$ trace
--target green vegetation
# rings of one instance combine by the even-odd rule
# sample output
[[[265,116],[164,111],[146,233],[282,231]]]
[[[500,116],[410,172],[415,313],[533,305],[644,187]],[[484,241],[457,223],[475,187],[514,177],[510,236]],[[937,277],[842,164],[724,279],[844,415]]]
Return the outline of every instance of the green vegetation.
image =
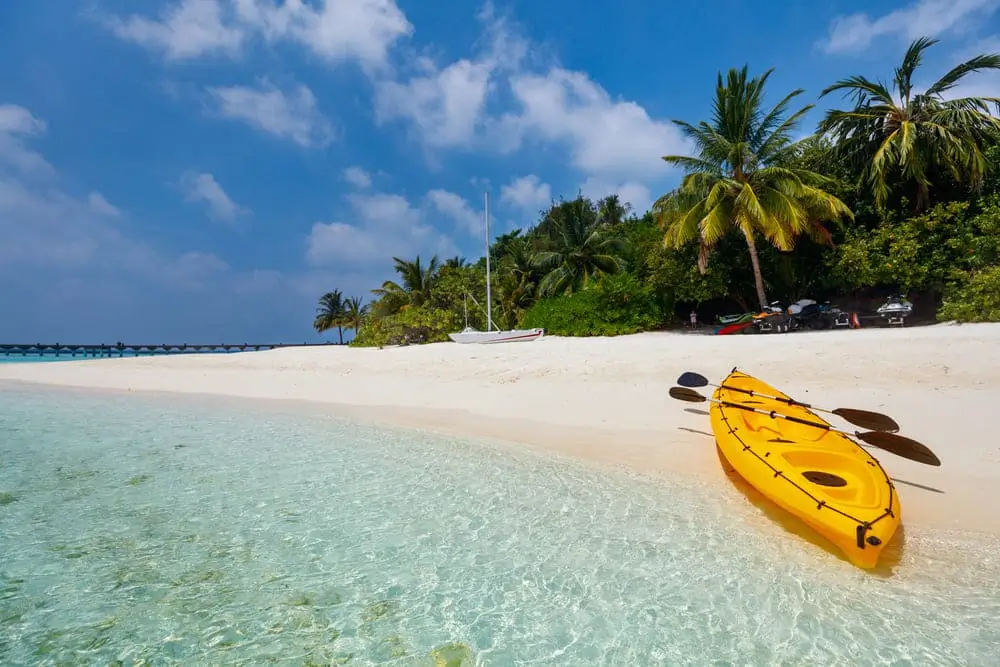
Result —
[[[807,235],[820,242],[831,242],[830,234],[821,222],[854,215],[841,200],[821,188],[832,184],[829,179],[794,162],[790,158],[794,149],[791,134],[800,118],[813,107],[809,104],[785,119],[783,115],[792,98],[802,93],[801,88],[787,95],[767,113],[762,110],[764,86],[773,69],[748,81],[745,66],[741,71],[731,70],[725,85],[719,74],[712,123],[701,122],[697,127],[682,121],[674,121],[698,148],[698,156],[665,156],[663,160],[689,171],[679,189],[662,197],[654,206],[659,218],[668,228],[663,241],[677,249],[696,239],[700,244],[699,268],[707,269],[708,253],[731,229],[742,235],[748,247],[760,308],[768,305],[754,237],[762,236],[781,251],[793,250],[799,236]]]
[[[711,119],[697,122],[673,121],[693,143],[693,154],[662,157],[686,172],[678,188],[659,197],[649,211],[639,214],[614,194],[596,201],[583,196],[557,201],[526,227],[490,240],[492,319],[499,328],[544,327],[549,335],[618,335],[673,326],[697,308],[702,320],[724,313],[755,311],[773,298],[787,303],[803,297],[849,301],[854,308],[891,293],[905,292],[926,316],[963,321],[1000,321],[1000,119],[1000,97],[954,97],[953,90],[972,72],[1000,69],[1000,54],[976,56],[952,68],[922,92],[914,88],[924,53],[937,42],[920,37],[908,46],[888,85],[863,75],[850,76],[822,90],[819,98],[838,92],[848,96],[847,108],[827,110],[814,135],[794,141],[812,104],[789,110],[802,90],[777,95],[771,104],[770,71],[751,77],[746,67],[718,75]],[[352,345],[376,346],[441,341],[467,325],[486,330],[485,257],[471,263],[459,258],[418,258],[394,258],[396,278],[373,290],[373,302],[344,298],[338,289],[321,296],[315,322],[316,331],[354,329]]]
[[[576,336],[609,336],[633,333],[654,328],[660,325],[664,319],[662,307],[652,288],[628,272],[600,278],[592,287],[576,293],[538,300],[524,315],[523,322],[524,327],[544,327],[551,335]]]
[[[925,210],[931,201],[931,188],[942,183],[945,174],[978,190],[988,168],[983,149],[998,126],[995,118],[988,113],[990,102],[1000,108],[1000,99],[975,97],[945,99],[944,94],[953,89],[967,74],[986,69],[1000,69],[1000,54],[979,55],[957,65],[922,92],[915,91],[913,78],[922,61],[923,52],[938,41],[922,37],[911,43],[893,77],[895,96],[882,84],[857,75],[839,81],[824,90],[822,96],[837,91],[848,91],[857,102],[851,110],[830,110],[819,127],[819,132],[832,134],[836,139],[836,149],[839,156],[848,158],[865,184],[871,187],[877,204],[884,207],[892,192],[914,194],[916,211]]]
[[[368,312],[368,307],[361,298],[355,297],[344,299],[340,290],[334,290],[321,296],[317,308],[313,326],[318,334],[334,328],[338,328],[339,342],[343,345],[343,328],[348,328],[358,332]]]

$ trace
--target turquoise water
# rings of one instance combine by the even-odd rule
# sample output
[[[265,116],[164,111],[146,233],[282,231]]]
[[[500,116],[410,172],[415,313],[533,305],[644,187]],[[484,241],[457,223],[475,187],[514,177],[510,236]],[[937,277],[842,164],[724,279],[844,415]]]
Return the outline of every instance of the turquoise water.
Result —
[[[88,359],[94,357],[81,357],[83,356],[72,357],[68,355],[62,355],[58,356],[52,355],[36,355],[26,356],[4,355],[0,354],[0,364],[5,363],[35,363],[42,362],[65,361]]]
[[[266,664],[435,665],[434,657],[472,656],[463,664],[501,665],[810,664],[995,664],[1000,635],[1000,566],[995,545],[911,530],[892,576],[869,575],[783,529],[723,478],[697,482],[654,479],[559,458],[518,446],[376,429],[285,405],[17,390],[0,392],[0,664]]]

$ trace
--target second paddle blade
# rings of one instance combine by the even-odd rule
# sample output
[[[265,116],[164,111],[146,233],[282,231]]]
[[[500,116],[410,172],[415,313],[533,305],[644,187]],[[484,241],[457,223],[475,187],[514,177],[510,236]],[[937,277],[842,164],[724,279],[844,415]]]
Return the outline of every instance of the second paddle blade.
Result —
[[[703,395],[691,389],[676,386],[670,388],[669,395],[673,398],[684,401],[691,402],[703,402],[707,399]]]
[[[887,415],[879,413],[864,410],[845,408],[836,408],[830,412],[839,416],[845,420],[855,425],[865,429],[874,431],[895,432],[899,431],[899,426],[897,422]]]
[[[911,439],[891,433],[879,432],[856,433],[858,438],[871,445],[890,452],[898,456],[931,466],[941,466],[940,460],[931,450],[921,443]]]
[[[708,385],[709,383],[708,379],[698,373],[690,372],[684,372],[677,380],[677,384],[683,387],[703,387]]]

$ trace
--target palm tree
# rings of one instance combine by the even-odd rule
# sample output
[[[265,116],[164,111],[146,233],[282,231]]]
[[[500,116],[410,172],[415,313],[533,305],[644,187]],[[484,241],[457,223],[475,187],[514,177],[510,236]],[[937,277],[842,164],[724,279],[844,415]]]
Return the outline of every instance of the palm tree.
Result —
[[[829,110],[819,126],[819,132],[833,136],[840,154],[848,159],[861,174],[861,180],[873,189],[877,206],[884,206],[889,194],[889,181],[893,177],[915,186],[917,212],[929,206],[932,179],[943,172],[978,189],[988,165],[983,152],[984,139],[1000,127],[1000,120],[990,114],[990,103],[1000,112],[1000,97],[965,97],[945,100],[944,94],[955,87],[966,75],[982,70],[1000,70],[1000,54],[978,55],[956,66],[922,92],[915,91],[913,78],[922,61],[924,51],[939,41],[921,36],[910,44],[899,67],[895,69],[891,92],[883,82],[856,75],[838,81],[824,90],[820,97],[839,90],[855,99],[852,110]]]
[[[575,200],[554,205],[540,225],[546,231],[545,246],[532,256],[532,265],[543,274],[537,290],[540,296],[549,296],[572,293],[586,287],[593,280],[603,274],[614,274],[624,269],[625,263],[623,257],[628,248],[625,239],[610,233],[610,227],[600,221],[597,211],[589,199],[579,196]]]
[[[503,321],[503,326],[510,328],[517,326],[523,313],[533,305],[538,282],[537,273],[533,264],[532,244],[531,239],[523,236],[513,236],[508,239],[504,253],[497,261],[499,279],[496,292],[499,302],[500,317]]]
[[[341,291],[336,289],[321,296],[316,311],[316,315],[313,326],[316,332],[320,334],[335,327],[338,328],[340,344],[343,344],[343,326],[345,322],[345,309]]]
[[[664,245],[678,248],[696,238],[700,241],[699,268],[705,274],[709,251],[733,228],[743,235],[749,251],[758,299],[763,309],[767,302],[755,238],[758,233],[781,251],[791,250],[799,236],[806,235],[820,242],[830,243],[832,238],[821,222],[854,216],[844,203],[823,189],[831,184],[830,179],[812,171],[784,164],[793,154],[792,132],[811,104],[783,119],[790,101],[804,91],[795,89],[768,111],[763,108],[764,87],[774,68],[748,81],[745,65],[741,70],[731,69],[724,84],[722,73],[718,75],[712,124],[702,121],[696,126],[677,120],[673,121],[695,143],[696,156],[663,156],[665,162],[683,167],[687,172],[679,188],[659,198],[652,208],[665,232]]]
[[[628,202],[622,203],[618,194],[611,194],[598,201],[598,205],[599,219],[604,223],[610,225],[617,225],[623,223],[633,211],[632,205]]]
[[[438,275],[439,261],[436,255],[431,258],[426,267],[422,266],[419,254],[413,262],[393,257],[395,271],[399,274],[401,284],[390,280],[385,281],[380,288],[372,289],[372,293],[380,297],[380,302],[376,308],[377,314],[382,315],[394,314],[404,307],[409,306],[419,306],[425,303],[430,299],[432,286]]]
[[[358,297],[352,297],[344,300],[344,325],[353,330],[356,336],[357,336],[363,323],[364,319],[368,312],[368,305],[363,302],[362,298]]]

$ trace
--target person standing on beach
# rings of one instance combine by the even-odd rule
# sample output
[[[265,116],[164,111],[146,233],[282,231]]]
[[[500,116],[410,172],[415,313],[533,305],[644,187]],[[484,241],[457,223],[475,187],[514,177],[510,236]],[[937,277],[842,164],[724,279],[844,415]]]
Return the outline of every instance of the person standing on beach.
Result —
[[[690,313],[690,321],[691,327],[692,329],[697,328],[697,314],[695,310],[693,309]]]

